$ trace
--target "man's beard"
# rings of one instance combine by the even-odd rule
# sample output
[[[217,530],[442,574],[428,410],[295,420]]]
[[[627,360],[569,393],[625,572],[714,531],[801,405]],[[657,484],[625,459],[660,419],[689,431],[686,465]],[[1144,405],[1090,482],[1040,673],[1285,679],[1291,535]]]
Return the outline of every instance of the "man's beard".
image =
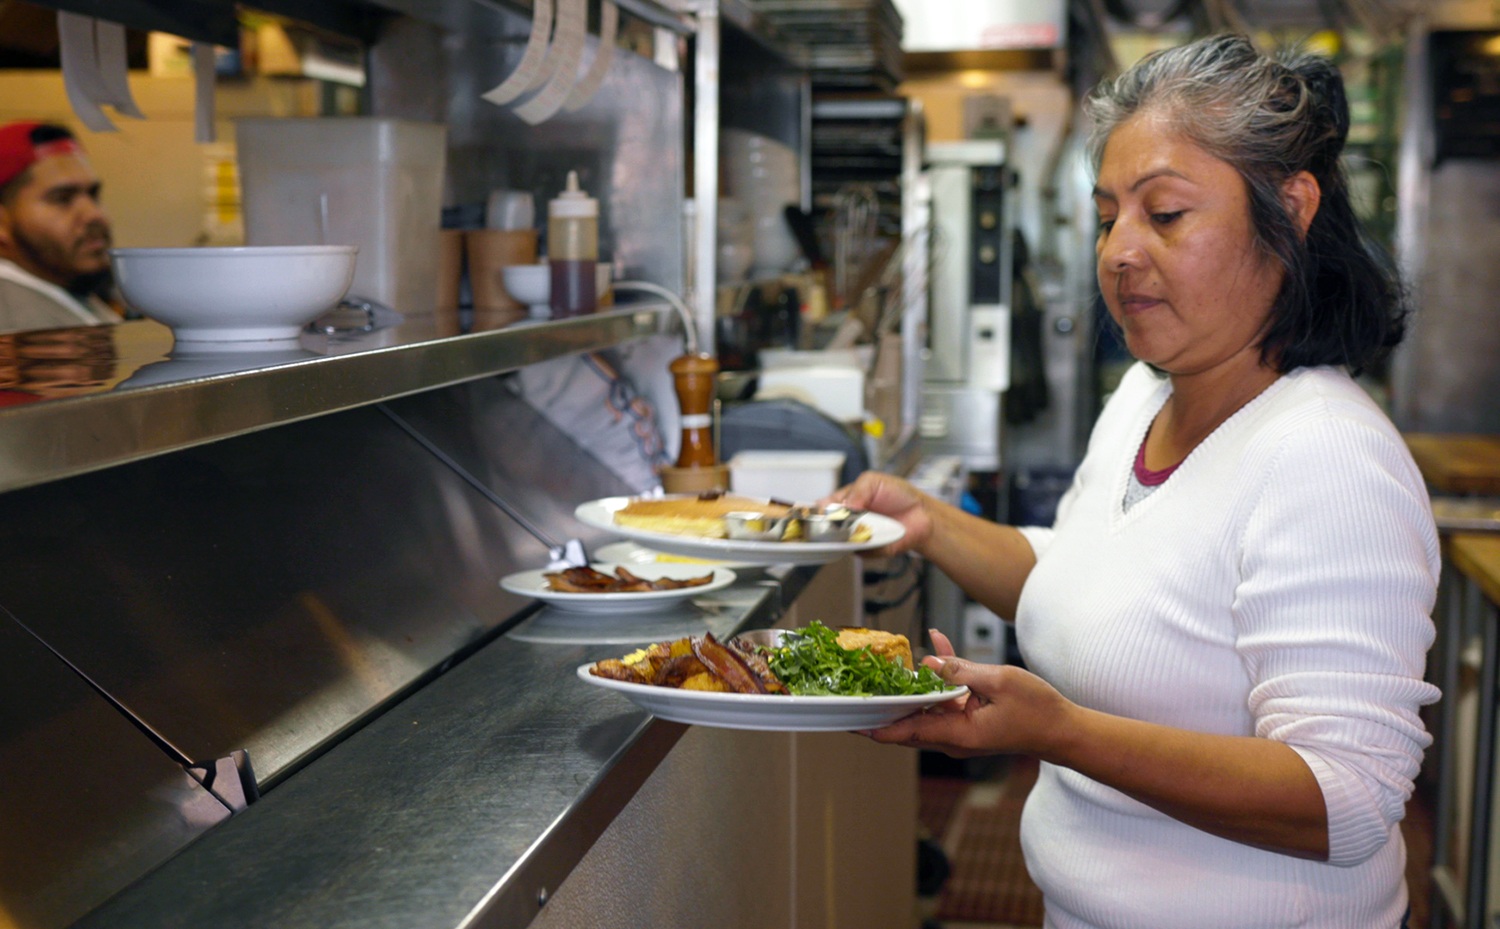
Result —
[[[95,295],[107,301],[112,295],[113,283],[112,269],[107,266],[102,270],[77,276],[65,289],[74,297],[82,300]]]
[[[97,271],[80,272],[76,267],[71,250],[60,245],[31,235],[24,228],[16,227],[12,229],[12,240],[17,250],[32,267],[41,270],[40,276],[56,282],[75,295],[86,295],[98,292],[99,287],[108,285],[112,277],[108,261]],[[80,238],[103,238],[107,246],[110,240],[110,229],[105,223],[90,223]]]

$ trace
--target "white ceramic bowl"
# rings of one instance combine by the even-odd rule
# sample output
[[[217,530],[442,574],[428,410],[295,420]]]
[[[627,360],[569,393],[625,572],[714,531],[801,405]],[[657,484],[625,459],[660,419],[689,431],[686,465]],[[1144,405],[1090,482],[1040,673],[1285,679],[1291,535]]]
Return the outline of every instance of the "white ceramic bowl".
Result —
[[[787,270],[801,254],[800,247],[782,212],[778,211],[757,217],[752,239],[752,249],[754,268],[764,274],[776,274]]]
[[[720,241],[717,246],[716,275],[720,283],[737,283],[745,279],[754,263],[755,255],[752,245],[744,242]]]
[[[145,315],[172,328],[177,342],[280,342],[296,340],[302,327],[339,303],[352,282],[357,251],[356,246],[263,246],[255,247],[124,248],[111,250],[115,279],[126,302]]]
[[[502,270],[502,279],[506,291],[516,301],[526,304],[531,308],[534,315],[543,308],[549,308],[550,294],[550,264],[546,263],[519,265],[507,265]]]

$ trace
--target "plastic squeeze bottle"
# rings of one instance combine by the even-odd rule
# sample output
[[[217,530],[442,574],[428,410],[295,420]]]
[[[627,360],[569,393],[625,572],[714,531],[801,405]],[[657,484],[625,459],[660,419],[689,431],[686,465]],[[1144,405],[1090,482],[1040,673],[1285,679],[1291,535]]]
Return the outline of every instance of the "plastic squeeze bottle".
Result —
[[[598,252],[598,202],[579,189],[577,171],[568,171],[566,188],[548,204],[548,253],[550,269],[550,303],[553,319],[594,313],[597,308],[596,267]]]

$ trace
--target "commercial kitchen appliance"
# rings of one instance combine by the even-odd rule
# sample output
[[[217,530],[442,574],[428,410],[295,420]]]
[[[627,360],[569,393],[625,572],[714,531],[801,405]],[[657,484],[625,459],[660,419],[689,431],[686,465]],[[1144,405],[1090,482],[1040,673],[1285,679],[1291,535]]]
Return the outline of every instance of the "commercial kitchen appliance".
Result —
[[[1001,138],[929,143],[927,151],[933,230],[929,334],[920,429],[924,453],[958,455],[970,471],[996,471],[1001,467],[1002,397],[1010,381],[1011,249],[1013,226],[1006,159],[1007,141]]]

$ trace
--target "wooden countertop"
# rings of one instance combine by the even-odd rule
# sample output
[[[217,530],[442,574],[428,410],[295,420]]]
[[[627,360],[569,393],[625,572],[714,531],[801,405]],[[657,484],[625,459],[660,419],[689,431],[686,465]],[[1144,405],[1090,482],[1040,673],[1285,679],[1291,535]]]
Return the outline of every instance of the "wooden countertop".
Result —
[[[1408,433],[1403,437],[1426,481],[1434,491],[1447,494],[1500,495],[1500,435]]]
[[[1449,558],[1455,567],[1473,580],[1493,603],[1500,605],[1500,534],[1456,534],[1447,539],[1447,550]]]

